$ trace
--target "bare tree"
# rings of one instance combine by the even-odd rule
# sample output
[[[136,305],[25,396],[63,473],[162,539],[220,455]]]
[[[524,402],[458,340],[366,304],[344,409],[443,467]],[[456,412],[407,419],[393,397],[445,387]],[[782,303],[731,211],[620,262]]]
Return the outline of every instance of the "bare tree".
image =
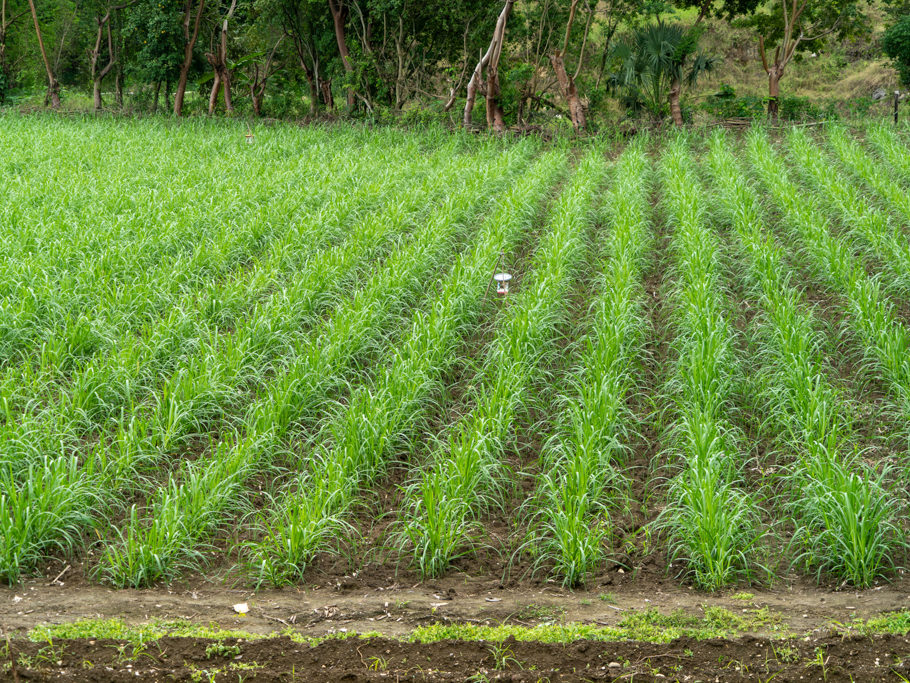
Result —
[[[117,60],[112,37],[111,24],[111,17],[113,13],[121,10],[134,3],[130,2],[113,7],[109,7],[103,16],[95,16],[97,26],[95,43],[89,52],[90,60],[90,71],[93,84],[93,98],[95,111],[100,111],[103,105],[101,91],[103,79],[110,73]],[[103,40],[106,31],[108,58],[107,64],[99,70],[98,67],[101,55]]]
[[[487,116],[487,125],[497,132],[501,132],[505,127],[503,113],[499,97],[501,92],[498,71],[504,41],[507,22],[513,7],[515,0],[506,0],[503,8],[497,20],[492,39],[488,49],[477,64],[467,87],[467,98],[463,120],[464,127],[470,130],[472,123],[472,114],[478,92],[483,86],[483,69],[487,68],[487,79],[485,89]]]
[[[586,116],[584,104],[578,94],[576,82],[582,66],[589,33],[594,13],[590,1],[586,0],[587,19],[585,25],[584,34],[578,58],[576,69],[573,75],[569,75],[566,69],[564,58],[568,49],[572,28],[576,17],[579,0],[571,0],[564,40],[561,48],[554,51],[550,56],[550,61],[557,79],[560,90],[568,105],[573,126],[576,132],[582,132],[586,127]]]
[[[61,104],[59,94],[59,83],[56,78],[47,55],[40,27],[34,0],[28,0],[31,13],[33,20],[37,38],[38,45],[45,68],[48,81],[48,88],[45,102],[49,101],[52,109],[59,109]]]
[[[833,23],[826,29],[821,29],[817,23],[803,29],[801,20],[809,4],[809,0],[781,0],[783,19],[783,35],[775,50],[773,60],[768,59],[763,36],[759,36],[759,49],[763,67],[768,76],[769,94],[767,116],[774,121],[778,120],[779,112],[780,82],[784,75],[786,68],[795,55],[797,48],[802,42],[815,40],[835,31],[840,20],[840,13],[834,16]],[[826,11],[827,16],[831,18],[831,13]]]
[[[344,69],[349,79],[352,77],[354,70],[346,40],[345,28],[348,12],[347,8],[343,0],[328,0],[330,11],[332,16],[337,45]],[[349,83],[347,89],[347,106],[349,111],[353,109],[355,100],[353,85]]]
[[[214,113],[218,95],[223,86],[224,91],[225,109],[229,113],[234,111],[231,90],[231,73],[227,61],[227,39],[229,23],[236,9],[237,0],[232,0],[230,7],[222,22],[218,35],[214,52],[206,54],[207,60],[214,69],[214,79],[209,100],[209,116]]]
[[[189,72],[192,64],[194,47],[197,41],[205,5],[205,0],[199,0],[194,19],[192,11],[192,0],[185,0],[183,25],[184,41],[184,59],[180,70],[173,111],[176,116],[181,116],[183,107]]]

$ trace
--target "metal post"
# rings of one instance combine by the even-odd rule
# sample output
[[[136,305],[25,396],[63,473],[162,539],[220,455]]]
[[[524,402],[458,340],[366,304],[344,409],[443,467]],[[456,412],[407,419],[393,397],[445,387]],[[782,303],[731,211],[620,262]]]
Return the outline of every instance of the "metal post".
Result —
[[[898,123],[900,94],[899,90],[894,90],[894,110],[893,114],[894,120],[894,124],[897,125]]]

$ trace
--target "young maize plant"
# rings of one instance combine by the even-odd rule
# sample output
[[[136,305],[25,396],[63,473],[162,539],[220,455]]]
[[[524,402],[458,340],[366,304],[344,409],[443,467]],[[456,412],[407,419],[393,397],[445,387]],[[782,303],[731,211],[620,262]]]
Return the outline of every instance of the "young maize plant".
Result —
[[[717,238],[707,227],[703,194],[684,139],[678,136],[668,144],[660,165],[669,223],[674,227],[671,249],[674,265],[675,338],[676,372],[667,387],[667,400],[676,404],[677,418],[670,431],[680,456],[680,470],[670,482],[668,503],[656,525],[670,533],[670,563],[681,563],[684,570],[700,588],[715,590],[742,580],[753,580],[757,569],[757,544],[762,537],[754,500],[742,489],[740,449],[735,428],[730,419],[734,385],[740,372],[733,343],[734,333],[725,316]]]
[[[828,140],[840,161],[857,177],[878,194],[891,209],[904,221],[910,221],[910,193],[899,183],[892,179],[892,172],[885,164],[864,150],[847,132],[842,126],[830,125],[828,129]]]
[[[473,410],[451,429],[445,442],[435,449],[427,465],[408,486],[396,545],[413,554],[413,563],[423,576],[439,576],[455,558],[470,550],[479,527],[478,517],[498,500],[506,468],[502,460],[514,428],[513,423],[534,383],[543,377],[542,360],[555,353],[555,341],[566,311],[565,299],[587,253],[587,232],[593,221],[598,193],[607,173],[600,150],[588,153],[551,212],[548,231],[534,255],[531,273],[519,294],[511,301],[471,391]]]
[[[223,439],[206,459],[186,464],[149,504],[149,521],[141,520],[135,511],[119,542],[105,550],[101,566],[106,580],[116,585],[140,586],[177,573],[187,564],[200,561],[206,538],[243,505],[243,487],[248,478],[271,462],[298,421],[314,422],[343,384],[347,370],[392,332],[404,312],[421,300],[425,290],[423,281],[453,257],[461,236],[478,210],[478,197],[505,184],[522,166],[528,147],[519,147],[491,164],[465,163],[461,179],[408,245],[388,259],[350,299],[346,299],[314,333],[297,340],[294,357],[278,377],[263,388],[262,396],[252,405],[244,422],[246,433]]]
[[[788,137],[790,144],[792,156],[797,163],[797,167],[823,199],[823,203],[841,215],[848,233],[855,238],[861,250],[870,257],[878,259],[889,272],[887,287],[903,298],[910,293],[910,245],[900,228],[890,222],[889,217],[872,205],[855,185],[845,181],[843,175],[818,147],[812,144],[804,132],[796,129]]]
[[[790,179],[766,135],[754,130],[748,138],[749,158],[758,176],[784,214],[784,225],[805,248],[817,276],[829,287],[843,297],[842,305],[851,328],[864,345],[865,361],[873,371],[884,377],[900,411],[910,418],[910,332],[895,316],[892,304],[882,292],[881,278],[869,276],[860,261],[854,256],[852,244],[831,234],[825,217],[814,198],[801,191]]]
[[[183,347],[206,333],[194,328],[194,322],[233,328],[262,297],[282,286],[320,245],[331,244],[344,234],[344,223],[357,217],[359,211],[381,206],[396,188],[392,178],[389,186],[375,176],[380,162],[366,163],[351,150],[339,146],[336,157],[328,158],[327,145],[311,145],[300,161],[323,167],[312,175],[312,191],[302,195],[292,188],[301,167],[291,166],[263,176],[282,191],[268,200],[267,209],[255,211],[239,230],[232,219],[217,235],[198,234],[201,243],[189,260],[180,254],[155,269],[154,279],[141,274],[137,283],[122,288],[103,305],[81,315],[79,325],[86,330],[104,330],[103,343],[88,357],[63,334],[37,347],[41,356],[6,366],[0,378],[0,388],[12,412],[43,409],[59,413],[58,403],[73,404],[62,409],[78,413],[90,429],[105,422],[129,401],[136,400],[183,356]],[[391,159],[413,160],[415,145],[404,145],[386,150]],[[421,167],[419,161],[401,182],[411,181]],[[167,349],[154,349],[153,343],[166,344]],[[344,190],[349,201],[337,201]],[[95,408],[103,409],[107,414],[94,415]],[[123,388],[129,388],[129,396],[123,396]]]
[[[353,392],[345,407],[317,440],[318,446],[299,461],[303,472],[296,483],[275,505],[268,517],[263,541],[254,546],[252,564],[259,580],[277,584],[298,581],[316,553],[337,549],[341,537],[348,529],[344,517],[362,487],[382,476],[393,453],[416,451],[420,422],[434,398],[441,392],[441,380],[454,363],[466,336],[480,321],[485,288],[501,253],[510,253],[529,229],[553,183],[565,168],[565,154],[553,153],[542,160],[497,200],[497,210],[483,223],[473,248],[457,258],[443,287],[426,311],[415,312],[408,335],[392,352],[372,384],[364,384]]]
[[[536,503],[535,545],[539,561],[551,565],[554,573],[568,586],[580,585],[594,568],[605,559],[604,538],[609,536],[609,509],[615,506],[615,495],[626,488],[623,466],[633,418],[627,405],[627,393],[633,385],[633,364],[648,324],[643,312],[641,276],[650,242],[648,191],[649,162],[642,142],[631,145],[615,164],[614,184],[608,202],[612,228],[605,241],[600,293],[592,306],[591,330],[579,343],[584,352],[569,381],[569,392],[561,398],[562,409],[554,437],[545,445]]]
[[[162,456],[187,445],[195,434],[206,433],[228,420],[221,430],[240,425],[245,395],[263,381],[262,368],[293,352],[293,335],[310,326],[339,294],[369,267],[371,258],[382,251],[383,245],[417,219],[415,214],[426,201],[442,193],[464,171],[460,164],[452,164],[407,195],[405,202],[368,218],[340,245],[316,256],[295,282],[255,309],[247,324],[236,329],[233,335],[203,334],[200,338],[201,348],[165,383],[150,405],[131,409],[129,423],[122,423],[110,442],[99,442],[79,468],[58,469],[54,459],[46,459],[37,465],[52,474],[42,477],[42,489],[59,491],[53,498],[11,494],[10,487],[18,474],[35,477],[35,463],[23,457],[7,466],[12,475],[0,492],[9,496],[7,525],[0,524],[0,549],[15,549],[15,556],[7,561],[0,559],[0,569],[12,579],[22,570],[24,557],[36,561],[49,543],[55,543],[54,529],[76,524],[84,526],[104,510],[97,503],[109,506],[119,501],[117,494],[128,484],[135,492],[140,468],[152,470]],[[36,515],[50,520],[40,527],[40,535],[23,523]],[[40,424],[19,424],[19,437],[40,430]],[[69,533],[65,541],[57,539],[55,544],[65,551],[77,537]],[[57,428],[63,417],[58,414],[58,424],[48,423],[48,429],[62,440],[65,435]],[[49,500],[64,507],[53,509],[43,507]],[[63,513],[76,510],[82,513],[77,519]],[[97,490],[106,490],[105,496],[95,496]],[[67,461],[77,456],[62,455]]]
[[[892,126],[879,123],[873,123],[866,128],[866,140],[870,142],[876,153],[885,161],[892,171],[904,182],[910,181],[910,150],[903,142]]]
[[[783,434],[787,450],[797,456],[787,467],[788,509],[796,526],[794,541],[802,550],[796,561],[816,569],[818,578],[827,573],[858,587],[867,587],[894,567],[895,553],[899,546],[897,498],[884,487],[884,477],[862,462],[850,444],[849,411],[837,391],[827,382],[822,350],[811,313],[805,310],[801,294],[793,285],[783,252],[763,230],[764,217],[755,188],[746,180],[722,133],[711,138],[709,164],[718,192],[718,203],[733,228],[748,258],[748,282],[753,287],[752,298],[759,301],[762,315],[758,336],[761,351],[762,385],[768,418],[763,424]]]

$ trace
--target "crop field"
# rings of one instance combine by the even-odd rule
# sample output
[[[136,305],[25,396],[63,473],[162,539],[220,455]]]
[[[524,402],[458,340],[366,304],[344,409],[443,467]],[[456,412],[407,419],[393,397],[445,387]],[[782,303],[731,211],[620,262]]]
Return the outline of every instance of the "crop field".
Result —
[[[106,120],[0,116],[0,581],[0,633],[90,615],[140,620],[153,614],[210,618],[242,594],[274,629],[304,624],[278,606],[307,593],[310,634],[332,632],[348,607],[355,627],[426,623],[615,624],[635,609],[687,609],[746,594],[743,612],[778,615],[790,630],[910,607],[905,567],[910,559],[910,128],[888,126],[723,130],[565,144],[383,128],[260,126],[251,132],[236,123]],[[403,619],[405,589],[425,597],[428,607]],[[496,272],[511,273],[508,295],[497,293]],[[345,602],[345,591],[376,596],[369,604]],[[910,661],[909,621],[896,645]],[[190,604],[201,593],[217,597],[198,610]],[[357,675],[380,674],[361,656]],[[887,668],[856,680],[890,680]],[[788,622],[799,610],[822,621]],[[425,680],[399,667],[397,680]]]

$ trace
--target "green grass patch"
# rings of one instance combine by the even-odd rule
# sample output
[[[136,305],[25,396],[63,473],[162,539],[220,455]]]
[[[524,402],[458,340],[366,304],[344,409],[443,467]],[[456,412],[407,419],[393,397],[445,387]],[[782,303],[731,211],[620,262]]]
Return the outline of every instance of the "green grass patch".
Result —
[[[781,615],[763,607],[737,613],[718,606],[705,606],[701,616],[679,610],[666,614],[655,609],[627,614],[615,627],[572,622],[563,624],[544,624],[530,627],[510,624],[450,624],[438,623],[420,627],[398,638],[402,642],[431,643],[447,640],[502,642],[512,637],[521,642],[566,643],[585,640],[606,642],[633,641],[667,643],[683,637],[701,640],[716,638],[733,638],[748,633],[762,633],[775,640],[798,637],[786,625]],[[205,652],[212,656],[233,653],[218,643],[227,640],[256,640],[285,636],[298,643],[314,646],[329,640],[397,638],[377,632],[340,632],[318,637],[305,636],[291,628],[268,634],[261,634],[222,628],[215,624],[197,624],[184,621],[154,621],[144,624],[130,624],[118,619],[82,620],[67,624],[40,626],[27,633],[32,642],[48,642],[76,639],[108,639],[124,641],[135,646],[142,646],[165,637],[188,637],[213,641]],[[910,635],[910,609],[863,620],[858,618],[847,625],[831,621],[831,628],[844,633],[857,633],[870,636],[886,634]]]

